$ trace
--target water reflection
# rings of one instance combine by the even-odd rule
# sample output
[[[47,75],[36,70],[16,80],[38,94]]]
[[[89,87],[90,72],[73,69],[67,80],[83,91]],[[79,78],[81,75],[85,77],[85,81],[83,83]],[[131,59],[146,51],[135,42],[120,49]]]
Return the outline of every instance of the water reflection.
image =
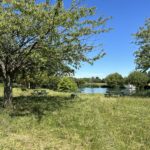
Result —
[[[81,88],[80,91],[81,93],[90,94],[96,94],[100,93],[101,94],[105,94],[110,92],[115,93],[119,95],[135,95],[139,96],[137,95],[142,96],[140,95],[145,96],[149,96],[150,94],[150,90],[145,90],[137,91],[132,89],[122,88],[101,88],[103,87],[93,88],[88,87],[84,88]]]
[[[107,90],[107,88],[100,88],[102,87],[96,88],[91,88],[87,87],[85,88],[80,88],[81,93],[90,94],[94,94],[98,93],[105,94]]]

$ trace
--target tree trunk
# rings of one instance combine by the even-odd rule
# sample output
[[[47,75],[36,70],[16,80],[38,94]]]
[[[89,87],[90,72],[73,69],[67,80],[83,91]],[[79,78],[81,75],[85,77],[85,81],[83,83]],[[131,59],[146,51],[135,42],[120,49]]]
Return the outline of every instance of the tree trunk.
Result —
[[[4,80],[4,99],[3,106],[6,107],[11,107],[12,105],[12,79],[10,75],[7,75],[5,79]]]

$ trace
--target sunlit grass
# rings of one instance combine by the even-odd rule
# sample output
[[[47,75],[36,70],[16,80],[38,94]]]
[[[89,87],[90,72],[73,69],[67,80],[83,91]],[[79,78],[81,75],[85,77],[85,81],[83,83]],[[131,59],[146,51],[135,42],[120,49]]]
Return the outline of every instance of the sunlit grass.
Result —
[[[34,90],[35,89],[28,89],[24,90],[20,88],[13,88],[13,95],[14,97],[23,96],[31,96]],[[53,90],[39,88],[38,90],[46,90],[46,91],[48,94],[48,96],[52,96],[63,95],[67,95],[67,93],[62,93],[55,91],[51,91]],[[0,97],[4,97],[3,96],[4,89],[3,84],[0,84]]]
[[[60,93],[47,90],[49,93],[47,97],[34,97],[29,96],[32,90],[22,92],[21,89],[14,89],[14,95],[16,96],[13,101],[14,105],[14,110],[5,110],[1,108],[0,113],[0,149],[5,150],[49,150],[53,149],[64,150],[150,150],[150,133],[149,135],[150,127],[150,98],[134,98],[128,97],[110,98],[106,98],[103,96],[98,94],[92,95],[84,94],[80,94],[78,98],[72,100],[69,93]],[[17,97],[20,93],[21,97]]]

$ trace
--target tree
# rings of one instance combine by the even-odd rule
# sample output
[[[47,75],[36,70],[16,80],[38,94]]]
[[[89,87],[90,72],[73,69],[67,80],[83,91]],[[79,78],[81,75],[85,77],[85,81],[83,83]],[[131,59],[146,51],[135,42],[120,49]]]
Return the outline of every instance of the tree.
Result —
[[[136,43],[139,47],[139,48],[135,53],[135,57],[136,57],[135,61],[137,65],[137,69],[142,70],[144,72],[150,69],[150,18],[148,19],[147,20],[145,24],[143,28],[142,26],[137,33],[135,35],[136,39]]]
[[[149,79],[148,83],[150,83],[150,70],[147,74]]]
[[[101,79],[98,77],[92,77],[91,80],[92,83],[101,83]]]
[[[145,88],[143,87],[146,86],[148,82],[148,76],[144,73],[137,71],[133,71],[135,72],[130,73],[127,79],[127,82],[134,85],[139,89]]]
[[[83,78],[74,78],[75,81],[78,87],[82,87],[86,82],[85,81]]]
[[[64,8],[62,0],[57,0],[55,5],[50,5],[48,0],[45,5],[45,3],[35,3],[34,0],[26,1],[27,0],[16,1],[18,0],[13,0],[10,2],[2,2],[0,5],[0,40],[0,72],[2,72],[3,79],[4,83],[4,106],[12,105],[12,84],[15,77],[21,71],[29,66],[31,61],[29,59],[38,61],[41,66],[46,67],[50,70],[54,69],[48,67],[53,65],[59,68],[64,67],[79,68],[81,63],[81,62],[85,62],[92,63],[103,56],[105,52],[101,51],[94,57],[92,58],[87,57],[87,53],[92,51],[95,46],[90,44],[86,43],[87,39],[92,35],[99,34],[108,31],[107,29],[104,29],[104,25],[108,19],[100,17],[98,20],[86,19],[95,14],[95,8],[78,7],[75,0],[73,0],[70,8],[66,9]]]
[[[48,87],[49,82],[51,81],[53,81],[49,79],[54,77],[52,77],[52,76],[56,77],[64,75],[72,75],[74,74],[74,70],[67,66],[62,65],[64,64],[60,64],[54,60],[54,61],[50,63],[49,62],[43,63],[40,62],[39,59],[35,60],[31,59],[27,60],[30,62],[28,66],[23,68],[22,69],[19,74],[18,74],[16,78],[17,78],[17,83],[20,83],[27,86],[29,89],[31,84],[33,86],[31,87],[42,86]]]
[[[78,88],[76,82],[71,78],[67,77],[63,77],[58,84],[58,89],[59,91],[68,92],[76,92]]]
[[[123,77],[119,74],[118,73],[114,73],[109,75],[105,78],[105,82],[106,82],[108,86],[113,87],[119,87],[123,86],[124,81]]]
[[[52,77],[49,77],[49,82],[48,87],[53,90],[57,90],[58,89],[58,85],[60,81],[61,77],[54,76],[50,76]]]

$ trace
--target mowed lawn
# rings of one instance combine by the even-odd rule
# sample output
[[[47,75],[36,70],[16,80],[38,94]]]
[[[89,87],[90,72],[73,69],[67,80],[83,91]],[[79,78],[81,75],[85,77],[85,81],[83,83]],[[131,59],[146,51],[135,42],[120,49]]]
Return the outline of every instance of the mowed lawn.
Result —
[[[71,99],[69,94],[49,91],[49,95],[46,97],[33,97],[28,94],[32,91],[26,91],[26,97],[18,88],[14,90],[18,94],[14,99],[14,110],[5,110],[0,107],[0,150],[150,150],[150,98],[133,98],[129,97],[111,98],[106,98],[102,95],[96,94],[95,95],[81,94],[77,99]],[[16,91],[20,92],[21,97],[16,97],[20,94]]]

